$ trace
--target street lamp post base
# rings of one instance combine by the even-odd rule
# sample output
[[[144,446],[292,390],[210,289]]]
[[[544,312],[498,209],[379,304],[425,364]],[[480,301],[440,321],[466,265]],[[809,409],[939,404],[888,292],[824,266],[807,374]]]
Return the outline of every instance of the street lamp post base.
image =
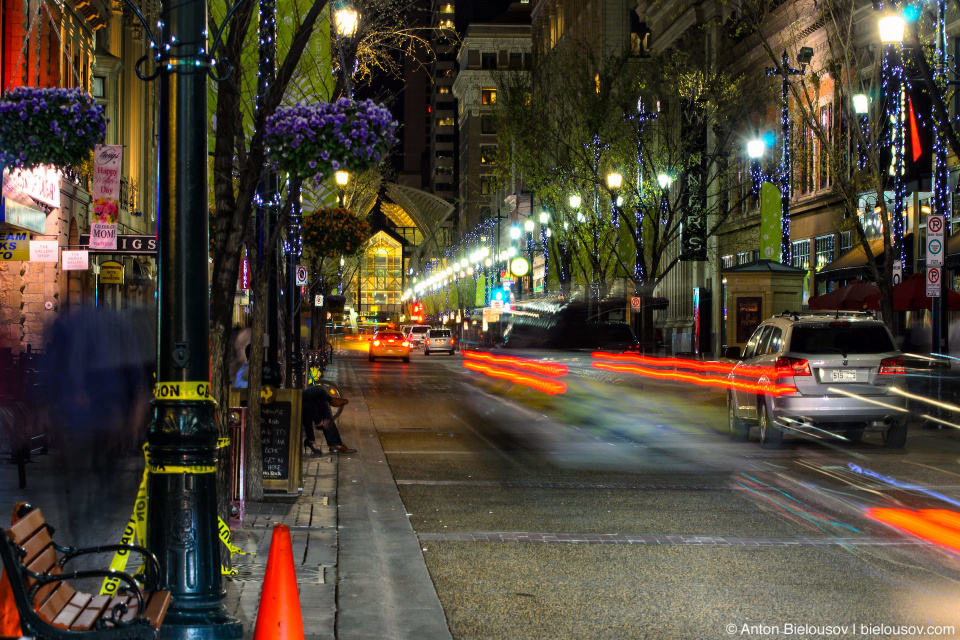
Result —
[[[186,607],[169,611],[160,629],[160,640],[239,640],[243,638],[244,631],[242,622],[227,613],[222,605],[217,606],[208,602],[199,604],[197,610],[193,611]]]

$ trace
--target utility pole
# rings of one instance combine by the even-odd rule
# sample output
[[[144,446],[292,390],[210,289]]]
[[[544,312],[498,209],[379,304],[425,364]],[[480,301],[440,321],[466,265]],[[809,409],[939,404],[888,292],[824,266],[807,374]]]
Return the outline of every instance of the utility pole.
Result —
[[[157,72],[160,83],[159,121],[158,238],[159,286],[157,376],[147,448],[149,467],[146,546],[157,555],[160,567],[159,585],[172,592],[172,602],[159,633],[164,640],[234,640],[243,637],[242,623],[228,614],[222,603],[225,593],[222,585],[217,512],[217,424],[214,417],[216,407],[210,391],[207,167],[208,75],[212,64],[207,50],[207,0],[184,0],[163,4],[159,25]]]

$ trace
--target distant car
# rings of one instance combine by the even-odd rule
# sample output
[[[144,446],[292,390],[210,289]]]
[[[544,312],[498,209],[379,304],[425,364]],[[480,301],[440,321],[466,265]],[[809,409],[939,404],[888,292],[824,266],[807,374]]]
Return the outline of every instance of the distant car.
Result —
[[[449,329],[431,329],[426,332],[424,343],[424,354],[429,356],[431,352],[440,352],[444,351],[452,356],[455,351],[455,341]]]
[[[422,347],[427,333],[432,328],[428,325],[412,325],[408,338],[414,347]]]
[[[905,360],[887,327],[870,313],[833,313],[825,314],[785,312],[761,323],[740,353],[737,347],[728,349],[725,355],[738,361],[729,376],[728,407],[728,427],[732,440],[747,440],[752,424],[759,426],[761,445],[768,449],[780,448],[784,432],[822,434],[826,432],[842,433],[851,441],[859,441],[866,430],[882,432],[883,443],[889,448],[903,448],[907,437],[906,398],[891,391],[892,387],[905,388]]]
[[[399,357],[405,362],[410,362],[410,356],[411,344],[399,331],[391,330],[384,330],[376,333],[373,337],[370,343],[368,358],[369,362],[374,362],[377,357]]]

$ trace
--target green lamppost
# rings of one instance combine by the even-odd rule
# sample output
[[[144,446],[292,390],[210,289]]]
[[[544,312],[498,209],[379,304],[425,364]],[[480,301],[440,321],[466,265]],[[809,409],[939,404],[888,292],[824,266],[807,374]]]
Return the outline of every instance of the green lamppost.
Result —
[[[160,630],[162,639],[238,640],[243,634],[242,624],[224,609],[218,532],[216,475],[218,430],[214,419],[215,405],[210,393],[209,330],[207,139],[207,94],[211,59],[207,47],[207,0],[185,0],[163,4],[159,25],[157,72],[160,81],[159,126],[159,212],[158,245],[159,279],[157,381],[147,448],[150,464],[146,536],[146,546],[158,556],[160,567],[159,585],[173,593],[171,607]]]

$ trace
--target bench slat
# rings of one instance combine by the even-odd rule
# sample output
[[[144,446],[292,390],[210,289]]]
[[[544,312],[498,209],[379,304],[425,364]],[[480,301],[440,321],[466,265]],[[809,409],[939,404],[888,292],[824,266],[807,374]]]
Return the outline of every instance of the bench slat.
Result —
[[[47,621],[52,621],[73,598],[77,592],[74,588],[65,583],[55,583],[44,587],[39,591],[37,596],[34,601],[34,605],[37,613]],[[52,593],[44,600],[40,600],[45,590],[49,591],[53,589]]]
[[[73,596],[56,615],[51,621],[53,625],[63,629],[69,629],[73,626],[74,622],[82,612],[93,596],[80,592],[76,592]]]
[[[172,597],[169,591],[158,591],[149,594],[149,599],[147,603],[145,616],[149,618],[151,626],[158,629],[171,603]]]
[[[22,544],[19,546],[27,552],[23,559],[23,563],[28,566],[48,547],[52,545],[52,541],[50,537],[49,532],[46,528],[42,528],[37,531]]]
[[[91,598],[91,599],[84,609],[74,622],[72,628],[79,630],[90,630],[96,622],[102,616],[106,606],[110,599],[110,596],[99,595]]]
[[[21,545],[39,529],[44,526],[45,522],[40,509],[35,509],[12,525],[7,532],[17,545]]]

